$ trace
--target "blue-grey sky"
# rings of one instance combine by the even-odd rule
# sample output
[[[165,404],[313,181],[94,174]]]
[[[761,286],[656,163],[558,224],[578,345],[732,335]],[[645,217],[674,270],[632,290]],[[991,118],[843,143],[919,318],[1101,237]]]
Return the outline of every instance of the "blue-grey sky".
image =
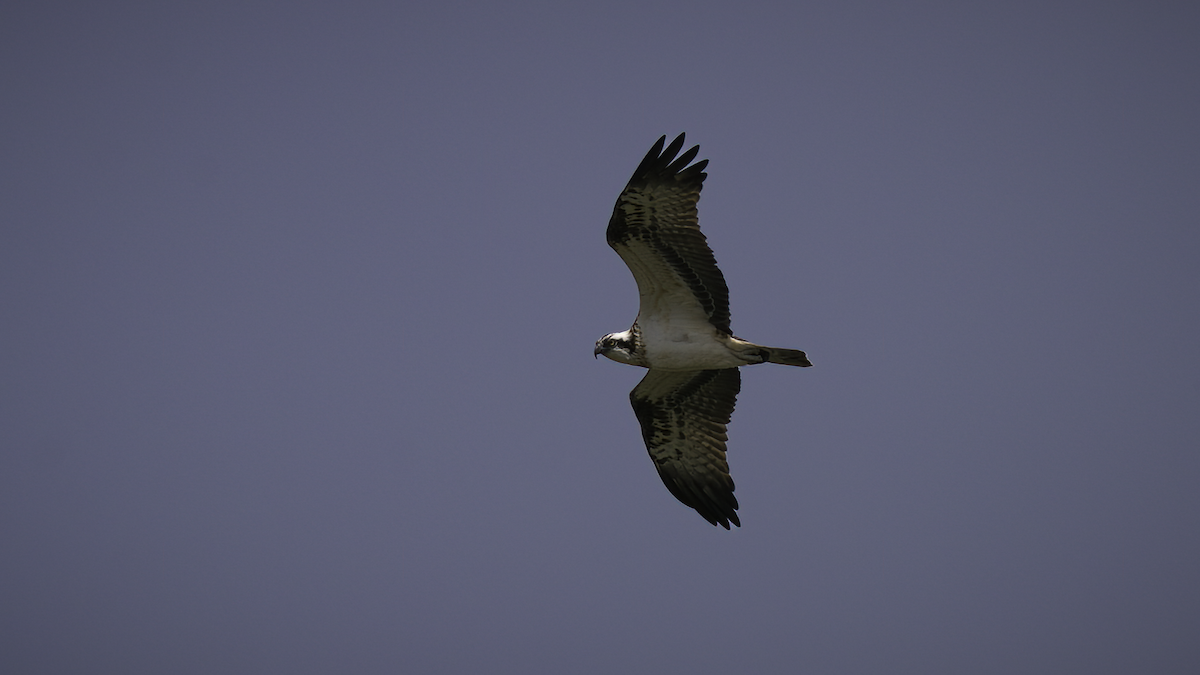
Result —
[[[796,673],[1200,673],[1200,9],[1186,2],[89,3],[6,2],[0,16],[0,667],[10,673]],[[666,493],[646,455],[627,396],[641,372],[591,356],[595,338],[630,325],[638,303],[632,277],[603,239],[613,200],[651,143],[683,130],[711,162],[699,218],[730,285],[734,332],[752,341],[807,350],[815,368],[748,367],[729,440],[743,529],[715,529]]]

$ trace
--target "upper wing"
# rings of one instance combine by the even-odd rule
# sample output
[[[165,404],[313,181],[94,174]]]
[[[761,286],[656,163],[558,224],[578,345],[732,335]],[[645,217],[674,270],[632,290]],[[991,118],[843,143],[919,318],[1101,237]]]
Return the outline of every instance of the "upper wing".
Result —
[[[697,205],[705,176],[706,159],[688,166],[698,153],[699,146],[695,146],[676,158],[684,143],[684,134],[680,134],[664,151],[665,136],[661,137],[644,158],[616,202],[607,231],[607,241],[628,265],[636,280],[641,298],[639,317],[651,321],[676,313],[681,320],[707,321],[724,333],[731,334],[726,282],[698,225]]]
[[[738,505],[726,458],[726,426],[730,420],[740,388],[740,374],[737,368],[696,371],[665,371],[651,369],[630,394],[632,406],[640,423],[646,446],[664,484],[679,501],[695,510],[710,523],[730,529],[730,523],[740,526],[736,511]]]

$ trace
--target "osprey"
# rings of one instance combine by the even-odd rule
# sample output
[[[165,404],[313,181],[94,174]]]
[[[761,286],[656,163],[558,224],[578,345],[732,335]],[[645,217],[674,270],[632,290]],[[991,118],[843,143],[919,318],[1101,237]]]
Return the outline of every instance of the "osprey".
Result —
[[[681,502],[715,525],[739,525],[734,487],[726,459],[726,432],[740,388],[740,366],[766,362],[805,367],[812,365],[803,351],[766,347],[739,339],[731,333],[727,284],[698,225],[697,207],[708,159],[689,165],[700,150],[696,145],[676,158],[685,141],[682,133],[664,151],[665,135],[646,154],[617,200],[607,231],[607,240],[629,267],[636,281],[640,297],[639,312],[630,330],[608,334],[596,341],[594,353],[621,363],[648,368],[647,374],[629,395],[648,451],[666,488]]]

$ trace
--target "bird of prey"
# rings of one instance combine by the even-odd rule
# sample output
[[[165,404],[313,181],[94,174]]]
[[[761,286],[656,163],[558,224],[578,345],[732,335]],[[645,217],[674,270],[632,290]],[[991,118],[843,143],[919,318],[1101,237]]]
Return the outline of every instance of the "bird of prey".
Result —
[[[708,159],[690,164],[699,152],[697,145],[677,157],[685,142],[681,133],[664,151],[665,135],[646,154],[617,200],[607,230],[607,241],[632,271],[640,297],[639,312],[630,330],[608,334],[596,341],[594,353],[625,364],[648,368],[647,374],[629,395],[648,451],[665,486],[682,504],[694,509],[711,524],[730,529],[730,523],[740,526],[733,483],[726,458],[726,432],[740,388],[740,366],[766,362],[805,367],[812,365],[803,351],[766,347],[739,339],[731,333],[727,284],[698,225],[697,207]]]

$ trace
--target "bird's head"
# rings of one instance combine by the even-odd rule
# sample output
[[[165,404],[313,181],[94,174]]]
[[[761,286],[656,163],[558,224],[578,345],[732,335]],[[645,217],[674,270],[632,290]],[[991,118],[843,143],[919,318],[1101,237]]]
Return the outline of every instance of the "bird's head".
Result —
[[[635,354],[635,344],[630,331],[608,334],[599,339],[595,344],[594,356],[603,355],[612,360],[622,363],[633,365],[637,365],[637,360]]]

